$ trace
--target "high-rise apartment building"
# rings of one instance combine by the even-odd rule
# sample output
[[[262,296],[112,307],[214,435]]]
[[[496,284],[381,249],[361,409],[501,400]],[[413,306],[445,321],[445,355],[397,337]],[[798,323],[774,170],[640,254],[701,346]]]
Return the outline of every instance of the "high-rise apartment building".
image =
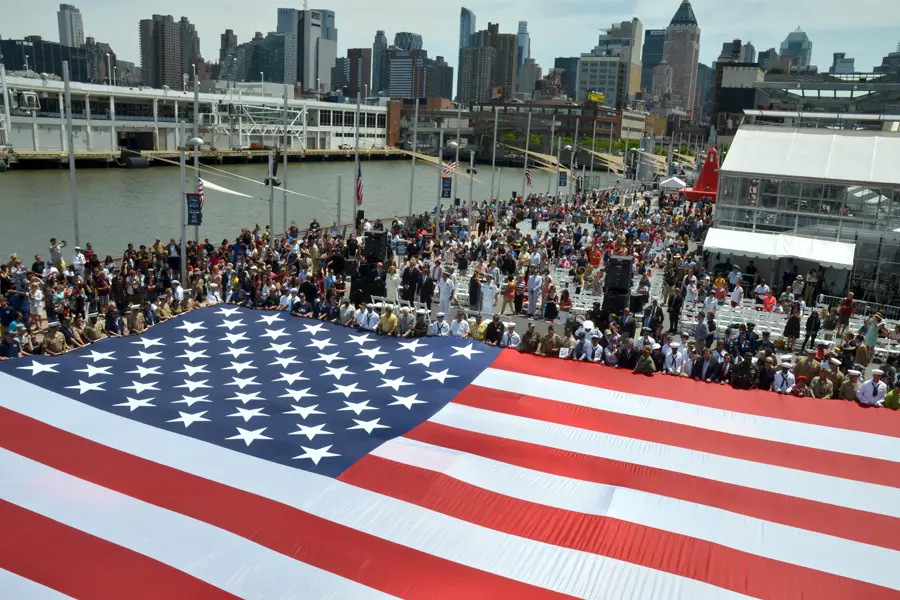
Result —
[[[67,4],[60,4],[58,14],[57,12],[58,22],[59,38],[61,46],[80,47],[85,46],[85,39],[82,15],[77,7]]]
[[[379,90],[372,90],[371,76],[372,52],[372,48],[352,48],[347,50],[348,70],[348,95],[354,98],[357,94],[372,95]]]
[[[384,30],[377,30],[372,49],[372,83],[373,91],[378,92],[387,92],[390,85],[389,68],[389,58],[387,38],[385,34]]]
[[[118,79],[116,55],[108,43],[96,42],[94,38],[86,37],[84,48],[86,52],[88,73],[91,81],[97,83],[106,83],[111,84],[114,82],[125,85],[125,81],[119,81]]]
[[[242,82],[263,80],[272,83],[292,83],[285,79],[288,53],[287,45],[288,35],[274,32],[270,32],[265,36],[258,32],[250,41],[237,46],[220,65],[219,78],[226,81],[235,81]]]
[[[519,21],[518,24],[517,40],[518,50],[518,63],[517,65],[520,69],[524,64],[527,59],[531,58],[531,52],[530,35],[528,31],[528,25],[527,21]]]
[[[742,45],[741,50],[740,62],[748,63],[752,63],[756,62],[757,58],[757,53],[755,47],[750,41]]]
[[[654,91],[654,70],[660,63],[664,61],[665,53],[666,29],[651,29],[645,31],[644,40],[641,57],[642,66],[641,81],[641,87],[643,91],[657,95]],[[666,82],[663,88],[669,88],[672,82]]]
[[[579,57],[556,57],[554,63],[554,69],[562,71],[560,81],[562,92],[571,99],[575,98],[577,91],[577,86]]]
[[[536,88],[537,81],[542,77],[542,70],[540,65],[532,58],[528,58],[519,70],[518,77],[518,82],[517,93],[522,94],[531,94]]]
[[[350,93],[349,89],[350,79],[350,58],[340,57],[335,60],[335,65],[331,70],[331,90],[346,90],[347,96],[355,99],[356,93]]]
[[[757,59],[757,63],[764,70],[768,70],[771,64],[778,61],[779,57],[778,53],[775,48],[771,48],[764,51],[759,51]]]
[[[783,58],[790,57],[791,65],[792,68],[798,68],[809,67],[811,64],[812,51],[813,45],[806,33],[799,28],[789,34],[782,43],[780,49],[780,56]]]
[[[670,97],[672,92],[673,76],[671,68],[664,58],[653,68],[652,79],[652,86],[649,92],[654,99],[658,99],[661,102],[666,102],[668,97]]]
[[[287,67],[288,80],[297,82],[303,90],[322,90],[326,91],[331,89],[331,70],[337,58],[337,44],[338,32],[336,28],[334,11],[319,9],[302,10],[287,8],[279,8],[277,14],[277,32],[289,35],[287,41],[291,47],[288,54]]]
[[[476,15],[469,9],[462,7],[460,13],[459,29],[458,60],[457,64],[459,69],[458,76],[462,78],[462,63],[463,57],[462,50],[470,45],[471,37],[476,31]],[[459,91],[462,83],[461,78],[457,85],[457,95],[459,95]]]
[[[178,24],[180,29],[181,39],[181,65],[182,73],[192,75],[192,68],[197,65],[201,61],[200,46],[200,40],[195,26],[185,17],[181,17]]]
[[[714,97],[715,85],[715,77],[716,69],[699,62],[698,66],[697,85],[697,97],[696,106],[699,113],[698,120],[703,121],[710,119],[712,112],[712,106]]]
[[[604,97],[604,104],[622,109],[627,106],[629,98],[640,91],[642,69],[640,55],[643,37],[643,27],[640,21],[635,18],[612,26],[599,36],[597,45],[590,53],[582,54],[579,62],[578,79],[576,90],[576,100],[581,101],[587,100],[589,92],[603,93]]]
[[[389,96],[393,98],[421,98],[427,96],[427,52],[421,49],[413,50],[407,50],[391,46],[389,50],[390,64],[389,70],[390,76]]]
[[[470,45],[462,49],[461,55],[460,72],[457,90],[457,102],[467,105],[492,99],[492,72],[497,50],[492,47]]]
[[[423,42],[422,37],[420,34],[409,32],[399,32],[395,34],[394,41],[394,46],[404,50],[423,50]]]
[[[227,29],[224,33],[220,35],[220,41],[219,60],[220,64],[223,64],[228,56],[232,54],[236,49],[238,44],[236,35],[232,29]]]
[[[142,19],[139,23],[139,37],[141,61],[142,84],[154,88],[160,88],[167,86],[176,90],[183,87],[182,36],[180,22],[176,22],[171,15],[154,15],[149,19]]]
[[[443,56],[437,56],[433,61],[429,60],[426,69],[427,86],[426,95],[431,98],[439,98],[452,99],[453,95],[454,72],[454,68],[447,63]]]
[[[492,89],[490,96],[477,99],[476,101],[483,101],[495,97],[502,98],[507,101],[513,99],[518,79],[518,39],[516,34],[501,34],[497,23],[488,23],[488,29],[477,31],[470,39],[470,46],[483,47],[490,47],[495,50],[491,70],[490,84]],[[462,65],[460,70],[462,78]]]
[[[672,89],[673,93],[673,101],[685,109],[690,113],[694,108],[696,97],[697,75],[701,31],[689,0],[683,0],[680,5],[667,28],[666,52],[665,57],[667,62],[672,69],[673,77]]]

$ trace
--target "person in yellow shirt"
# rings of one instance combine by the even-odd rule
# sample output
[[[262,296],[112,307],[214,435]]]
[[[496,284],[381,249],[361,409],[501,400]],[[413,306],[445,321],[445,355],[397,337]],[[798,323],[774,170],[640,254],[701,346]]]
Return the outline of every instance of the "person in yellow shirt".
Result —
[[[473,323],[469,330],[469,337],[474,340],[479,341],[484,341],[487,328],[487,324],[483,320],[481,314],[478,314],[475,319],[475,323]]]
[[[720,275],[715,279],[714,284],[714,288],[718,289],[719,288],[726,288],[727,290],[727,284],[725,279]]]
[[[388,335],[396,335],[398,323],[397,317],[393,313],[391,306],[384,306],[384,311],[379,320],[379,327],[378,329],[381,334]]]
[[[884,399],[883,406],[893,410],[900,410],[900,377],[895,382],[892,389],[888,391]]]

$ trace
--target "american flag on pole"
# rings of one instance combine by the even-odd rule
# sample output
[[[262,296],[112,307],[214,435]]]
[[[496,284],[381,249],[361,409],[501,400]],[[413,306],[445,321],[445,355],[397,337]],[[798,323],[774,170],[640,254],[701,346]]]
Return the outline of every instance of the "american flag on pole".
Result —
[[[527,187],[532,187],[533,185],[532,175],[530,169],[526,168],[525,172],[525,176]]]
[[[443,168],[443,175],[448,176],[458,171],[459,167],[459,163],[455,161],[448,161]]]
[[[357,161],[357,173],[355,190],[356,202],[357,206],[361,206],[363,202],[363,181],[361,169],[361,161]]]
[[[675,599],[798,598],[871,600],[900,596],[900,413],[842,402],[784,396],[658,375],[648,378],[608,367],[523,354],[457,338],[398,339],[270,312],[220,306],[198,310],[156,326],[143,335],[109,339],[62,356],[37,356],[0,362],[0,594],[4,599],[77,598],[482,599]]]

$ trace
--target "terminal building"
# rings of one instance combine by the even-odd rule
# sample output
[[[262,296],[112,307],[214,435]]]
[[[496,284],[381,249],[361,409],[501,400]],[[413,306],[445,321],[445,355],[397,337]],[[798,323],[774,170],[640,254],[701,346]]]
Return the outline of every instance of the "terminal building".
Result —
[[[795,267],[805,278],[811,268],[824,268],[821,294],[838,297],[852,290],[860,300],[879,305],[900,306],[900,168],[900,132],[895,131],[900,115],[845,115],[854,121],[877,120],[878,129],[843,129],[751,124],[743,124],[737,131],[720,171],[720,180],[713,226],[718,230],[742,231],[740,238],[754,233],[757,252],[727,247],[727,243],[717,243],[715,248],[705,248],[716,254],[744,256],[742,266],[749,257],[756,257],[760,275],[778,288],[784,272]],[[827,119],[840,119],[835,115],[823,115]]]

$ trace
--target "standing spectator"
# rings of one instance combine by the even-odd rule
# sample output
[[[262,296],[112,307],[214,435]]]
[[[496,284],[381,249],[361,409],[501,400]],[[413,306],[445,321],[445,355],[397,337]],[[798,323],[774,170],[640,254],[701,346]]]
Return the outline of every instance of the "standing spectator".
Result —
[[[855,308],[854,293],[850,292],[840,303],[838,309],[839,316],[838,327],[835,334],[839,337],[843,336],[849,324],[850,319],[854,312]]]
[[[800,349],[800,353],[805,350],[807,344],[808,342],[812,348],[815,345],[817,336],[822,324],[818,311],[813,309],[806,321],[805,326],[805,336]]]
[[[784,328],[783,335],[786,339],[786,349],[791,352],[793,352],[795,343],[800,334],[800,320],[799,307],[790,303],[791,311]]]
[[[60,272],[65,271],[65,264],[62,257],[62,250],[67,244],[65,240],[57,242],[56,238],[50,238],[49,254],[50,258],[49,262]]]

